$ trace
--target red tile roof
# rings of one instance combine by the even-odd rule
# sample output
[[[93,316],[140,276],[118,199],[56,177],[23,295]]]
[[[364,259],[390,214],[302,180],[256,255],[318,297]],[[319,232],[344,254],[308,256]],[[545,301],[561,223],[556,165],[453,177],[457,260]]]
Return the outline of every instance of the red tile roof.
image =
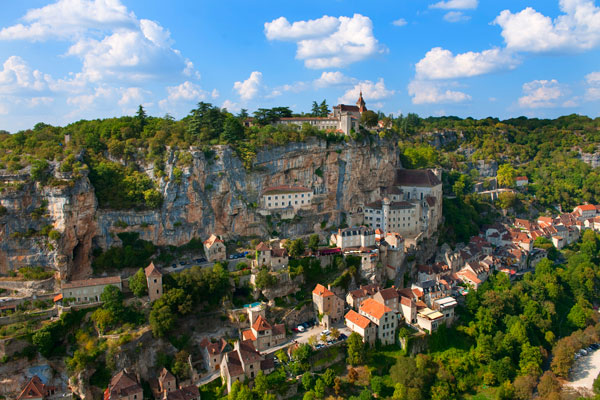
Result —
[[[152,261],[145,269],[145,273],[146,277],[154,276],[159,277],[163,276],[162,275],[161,272],[157,269],[153,263]]]
[[[596,211],[596,206],[591,204],[588,204],[584,205],[580,205],[576,207],[575,208],[575,209],[579,209],[582,211]]]
[[[382,318],[386,312],[391,312],[392,310],[388,307],[378,302],[371,298],[369,298],[362,302],[359,310],[363,312],[378,319]]]
[[[34,375],[28,382],[24,387],[20,394],[16,399],[17,400],[31,399],[38,398],[44,398],[49,395],[49,391],[56,388],[43,384],[38,376]]]
[[[256,320],[253,324],[252,327],[255,331],[259,332],[272,329],[272,326],[268,323],[266,319],[259,315]]]
[[[115,284],[113,285],[121,284],[121,276],[111,276],[113,277],[92,278],[83,280],[79,280],[68,282],[62,284],[62,289],[76,288],[83,287],[95,286],[104,285]]]
[[[317,284],[314,290],[313,289],[313,294],[315,294],[321,297],[327,297],[332,296],[335,294],[321,284]]]
[[[216,235],[212,234],[211,235],[205,242],[204,240],[204,245],[207,245],[205,246],[210,247],[216,243],[223,243],[223,240],[219,239]]]
[[[367,318],[359,314],[353,310],[351,310],[345,315],[345,319],[362,328],[363,329],[367,328],[371,321]]]

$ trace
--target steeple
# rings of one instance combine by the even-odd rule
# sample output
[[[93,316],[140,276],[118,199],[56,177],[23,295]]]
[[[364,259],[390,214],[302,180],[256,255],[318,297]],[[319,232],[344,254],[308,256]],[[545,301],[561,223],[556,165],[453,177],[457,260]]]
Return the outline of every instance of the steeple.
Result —
[[[361,89],[359,97],[356,103],[359,109],[359,111],[361,114],[365,111],[367,110],[365,101],[364,100],[362,96],[362,91]]]

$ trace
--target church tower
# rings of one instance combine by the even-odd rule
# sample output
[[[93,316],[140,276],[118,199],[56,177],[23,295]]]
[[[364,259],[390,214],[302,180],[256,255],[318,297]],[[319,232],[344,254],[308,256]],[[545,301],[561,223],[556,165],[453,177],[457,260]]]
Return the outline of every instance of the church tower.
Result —
[[[362,96],[362,91],[360,91],[360,94],[356,104],[358,107],[361,114],[365,111],[367,111],[366,104]]]

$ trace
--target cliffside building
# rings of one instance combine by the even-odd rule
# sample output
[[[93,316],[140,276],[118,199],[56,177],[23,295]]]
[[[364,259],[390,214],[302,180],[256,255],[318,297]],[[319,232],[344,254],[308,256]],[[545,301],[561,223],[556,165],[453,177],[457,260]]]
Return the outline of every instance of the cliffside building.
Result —
[[[107,388],[104,393],[104,400],[143,400],[143,389],[139,382],[137,377],[133,374],[129,373],[125,370],[121,370],[120,372],[113,376]]]
[[[226,248],[223,242],[224,241],[214,234],[212,234],[203,244],[206,258],[209,262],[224,261],[226,260]]]
[[[399,169],[391,186],[380,188],[381,200],[366,204],[363,210],[365,224],[373,229],[380,229],[386,232],[395,232],[405,237],[415,237],[422,234],[428,237],[434,233],[441,222],[442,212],[442,194],[441,171],[437,170],[413,170]]]
[[[266,375],[274,371],[274,362],[272,358],[267,359],[258,352],[254,347],[251,341],[239,341],[235,343],[234,350],[226,354],[221,365],[221,377],[223,381],[227,386],[227,391],[230,392],[233,382],[238,381],[243,382],[247,379],[254,379],[260,370]]]
[[[62,284],[62,294],[64,299],[74,299],[74,302],[79,303],[89,303],[100,302],[100,297],[105,287],[111,285],[115,286],[122,290],[122,281],[120,276],[111,276],[113,277],[92,278],[84,280],[79,280],[68,282]]]
[[[360,119],[363,112],[367,110],[366,105],[361,92],[355,105],[348,105],[340,104],[333,107],[333,113],[326,117],[292,117],[279,119],[275,124],[284,125],[294,125],[300,127],[306,123],[317,129],[341,133],[348,135],[353,131],[358,131],[360,124]]]
[[[294,215],[299,209],[306,208],[310,208],[313,195],[312,189],[300,186],[281,185],[266,188],[261,195],[261,209],[264,210],[263,213],[270,214],[271,211],[278,210],[289,210],[288,214]],[[289,216],[285,212],[281,216]]]
[[[317,314],[322,316],[321,323],[328,328],[329,328],[331,324],[341,321],[344,309],[344,301],[334,294],[332,291],[318,283],[312,293],[315,310]]]
[[[23,388],[16,400],[48,400],[57,398],[57,391],[55,387],[42,383],[41,379],[35,374],[27,383]]]
[[[155,301],[161,297],[163,293],[162,278],[162,274],[154,265],[152,261],[145,269],[145,274],[147,282],[148,292],[149,297],[151,302]]]

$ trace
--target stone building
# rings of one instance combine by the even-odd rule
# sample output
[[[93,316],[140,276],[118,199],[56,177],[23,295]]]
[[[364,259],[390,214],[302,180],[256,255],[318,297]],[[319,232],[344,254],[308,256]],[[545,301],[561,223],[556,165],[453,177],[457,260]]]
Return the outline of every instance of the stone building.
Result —
[[[362,226],[361,227],[357,227],[338,229],[338,232],[332,235],[330,239],[330,244],[335,246],[343,250],[347,248],[352,248],[371,247],[375,246],[375,233],[373,229]]]
[[[38,376],[34,375],[26,384],[16,399],[17,400],[47,400],[56,399],[58,394],[56,387],[44,384]]]
[[[242,333],[242,337],[244,341],[248,340],[252,342],[257,351],[263,351],[276,346],[284,342],[286,337],[285,326],[282,324],[271,325],[261,314],[253,322],[252,320],[251,328],[243,331]]]
[[[110,277],[93,278],[68,282],[63,283],[61,291],[64,299],[74,299],[74,303],[89,303],[100,302],[100,296],[105,288],[110,285],[116,286],[120,290],[122,290],[122,281],[120,276],[114,276]]]
[[[227,385],[227,391],[230,391],[233,382],[238,381],[243,382],[247,379],[254,379],[260,370],[266,375],[272,372],[275,368],[273,359],[262,356],[254,347],[252,341],[237,341],[234,346],[234,350],[230,352],[226,353],[220,368],[222,381]]]
[[[261,196],[261,208],[268,210],[276,210],[290,207],[296,211],[302,208],[310,208],[313,195],[313,190],[305,187],[297,186],[282,185],[280,186],[268,187],[263,192]]]
[[[383,304],[371,298],[367,299],[368,300],[363,301],[359,309],[359,314],[367,318],[377,326],[377,338],[382,345],[387,345],[394,344],[396,340],[397,316],[395,311]]]
[[[220,365],[224,356],[226,352],[231,350],[229,344],[224,340],[226,339],[221,338],[215,342],[212,342],[205,337],[200,343],[200,348],[204,363],[204,367],[207,371],[220,370]]]
[[[223,240],[214,234],[210,234],[212,235],[203,243],[206,258],[210,262],[222,261],[226,260],[226,248],[224,244]]]
[[[318,283],[312,293],[313,299],[313,303],[316,314],[322,317],[320,322],[328,328],[334,323],[341,321],[344,309],[344,301],[334,294],[332,291]]]
[[[155,301],[161,297],[163,293],[162,278],[162,274],[154,265],[152,261],[145,269],[145,274],[147,282],[148,292],[149,297],[151,302]]]
[[[143,400],[143,389],[139,382],[138,378],[133,373],[129,373],[125,370],[122,370],[112,377],[107,388],[104,393],[104,400]]]
[[[366,105],[361,92],[355,105],[348,105],[340,104],[333,107],[333,111],[328,117],[289,117],[279,119],[275,124],[284,125],[294,125],[300,128],[302,125],[307,124],[316,129],[342,133],[348,135],[353,131],[359,131],[361,115],[367,110]]]
[[[363,342],[368,344],[372,346],[375,344],[377,336],[377,328],[375,324],[369,319],[353,310],[350,310],[345,316],[345,323],[348,328],[352,331],[357,333],[363,338]]]

